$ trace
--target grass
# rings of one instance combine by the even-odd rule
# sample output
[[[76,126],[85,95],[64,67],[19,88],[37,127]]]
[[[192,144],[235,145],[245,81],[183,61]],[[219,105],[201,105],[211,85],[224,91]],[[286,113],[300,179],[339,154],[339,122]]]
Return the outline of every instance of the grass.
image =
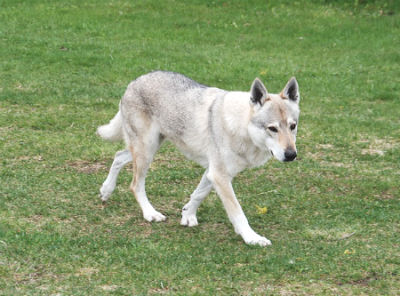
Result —
[[[400,209],[398,184],[400,168],[400,8],[397,1],[251,1],[137,1],[107,0],[86,1],[4,0],[0,5],[0,295],[150,295],[155,294],[208,295],[400,295]],[[206,84],[230,90],[248,90],[254,77],[259,76],[271,92],[279,92],[291,75],[296,77],[300,83],[302,112],[298,138],[299,160],[288,165],[272,161],[262,168],[245,171],[235,179],[234,187],[252,227],[274,243],[270,248],[248,247],[234,232],[216,195],[212,193],[199,209],[199,227],[187,229],[179,226],[180,210],[202,175],[202,169],[182,156],[169,144],[163,146],[151,168],[147,182],[148,193],[156,208],[169,217],[166,223],[150,224],[143,220],[139,208],[128,187],[131,177],[130,168],[121,173],[118,186],[106,207],[101,204],[98,193],[114,154],[122,145],[105,143],[95,136],[95,127],[108,121],[116,112],[119,100],[130,80],[153,69],[178,71]],[[257,207],[266,207],[268,212],[261,214]]]

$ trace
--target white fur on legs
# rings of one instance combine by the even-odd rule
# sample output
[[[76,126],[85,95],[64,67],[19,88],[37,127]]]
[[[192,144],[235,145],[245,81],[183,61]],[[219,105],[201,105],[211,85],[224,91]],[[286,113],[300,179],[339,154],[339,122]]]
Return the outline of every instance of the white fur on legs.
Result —
[[[148,169],[153,159],[154,155],[160,146],[162,141],[157,125],[146,126],[146,132],[141,139],[142,140],[131,144],[130,148],[134,159],[133,163],[134,173],[134,177],[131,184],[131,188],[142,210],[144,219],[150,222],[154,221],[158,222],[166,220],[166,217],[162,214],[154,209],[147,197],[145,189],[145,180]]]
[[[143,211],[143,215],[144,219],[148,221],[148,222],[152,222],[153,221],[158,222],[165,221],[166,219],[166,217],[164,215],[157,211],[153,208],[152,210]]]
[[[210,192],[212,188],[212,184],[207,177],[208,171],[207,169],[203,175],[201,180],[195,191],[191,194],[190,201],[184,206],[182,210],[182,214],[181,225],[190,227],[198,225],[196,214],[197,210],[201,203],[206,197]]]
[[[232,223],[234,226],[235,232],[240,235],[241,235],[246,244],[253,245],[266,246],[271,245],[271,241],[264,237],[256,233],[249,225],[248,221],[243,212],[242,212],[232,219]]]
[[[128,150],[124,150],[122,151],[118,151],[116,154],[108,175],[102,186],[100,190],[100,194],[102,201],[107,201],[110,196],[114,190],[116,186],[117,178],[122,168],[128,163],[132,161],[132,156],[130,151]]]
[[[146,194],[145,189],[145,182],[144,178],[139,178],[141,179],[137,180],[136,185],[132,185],[131,188],[134,193],[137,200],[142,210],[144,219],[148,221],[149,222],[155,221],[156,222],[160,222],[166,220],[166,217],[162,214],[154,209],[154,208],[149,201]]]
[[[242,237],[246,244],[264,246],[271,245],[270,241],[264,237],[259,235],[251,228],[245,215],[237,199],[233,190],[231,182],[231,178],[223,174],[219,173],[220,174],[209,174],[209,179],[212,179],[214,187],[218,194],[222,202],[230,220],[234,227],[235,232]]]

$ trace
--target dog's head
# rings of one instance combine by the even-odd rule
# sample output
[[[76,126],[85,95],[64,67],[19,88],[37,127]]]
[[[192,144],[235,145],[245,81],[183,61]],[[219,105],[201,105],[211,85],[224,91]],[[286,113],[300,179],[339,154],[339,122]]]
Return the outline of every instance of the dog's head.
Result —
[[[280,94],[269,94],[261,81],[257,77],[253,82],[250,92],[250,102],[252,110],[252,116],[248,127],[249,133],[255,145],[261,149],[268,151],[279,161],[291,161],[295,159],[297,155],[296,145],[295,144],[300,110],[299,109],[299,103],[300,97],[298,84],[294,76],[288,82]]]

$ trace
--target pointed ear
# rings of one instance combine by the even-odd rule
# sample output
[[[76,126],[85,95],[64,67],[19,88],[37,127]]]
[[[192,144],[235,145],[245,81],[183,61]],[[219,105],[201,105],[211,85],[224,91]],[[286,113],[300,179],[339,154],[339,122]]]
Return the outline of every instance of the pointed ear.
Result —
[[[288,82],[285,87],[280,94],[280,96],[284,99],[288,99],[298,104],[300,99],[299,88],[297,81],[295,77],[292,77]]]
[[[266,88],[259,78],[256,78],[253,82],[251,87],[250,94],[250,98],[252,103],[255,104],[259,104],[262,106],[265,102],[267,99],[268,93]]]

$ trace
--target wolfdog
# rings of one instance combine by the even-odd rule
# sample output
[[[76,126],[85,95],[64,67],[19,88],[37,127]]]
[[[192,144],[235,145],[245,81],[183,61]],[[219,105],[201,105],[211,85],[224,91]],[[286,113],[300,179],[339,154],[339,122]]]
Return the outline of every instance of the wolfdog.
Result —
[[[247,244],[264,246],[272,244],[268,239],[258,234],[250,227],[247,219],[234,193],[231,182],[234,176],[246,168],[261,166],[272,157],[284,162],[292,161],[298,156],[295,144],[299,114],[299,103],[300,97],[298,84],[295,78],[291,78],[279,94],[270,94],[260,79],[256,78],[251,85],[250,92],[228,91],[203,85],[181,74],[164,71],[155,71],[141,76],[129,84],[120,102],[119,111],[109,123],[98,128],[97,132],[103,139],[112,141],[125,140],[126,150],[117,152],[107,177],[100,190],[101,199],[105,202],[114,190],[119,172],[128,162],[133,162],[134,177],[130,186],[142,210],[144,218],[148,221],[162,221],[167,218],[155,209],[148,200],[145,189],[145,177],[154,155],[164,140],[169,140],[187,157],[204,167],[205,171],[198,186],[190,196],[190,200],[182,209],[181,225],[192,227],[198,225],[196,214],[198,207],[213,188],[221,200],[236,233],[240,235]]]

